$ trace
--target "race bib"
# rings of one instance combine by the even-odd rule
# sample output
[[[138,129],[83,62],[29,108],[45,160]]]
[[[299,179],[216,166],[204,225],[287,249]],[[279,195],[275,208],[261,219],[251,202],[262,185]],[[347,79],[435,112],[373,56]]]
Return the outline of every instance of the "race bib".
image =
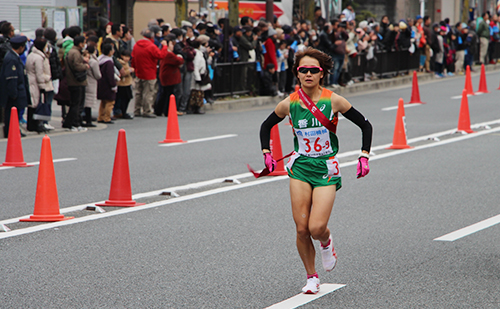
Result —
[[[295,129],[296,134],[299,146],[298,153],[305,156],[310,157],[317,157],[333,153],[331,145],[329,130],[323,127],[319,127],[317,128]]]
[[[331,177],[340,177],[341,175],[340,171],[339,162],[336,156],[332,158],[331,158],[328,160],[326,160],[326,164],[328,169],[328,176]]]

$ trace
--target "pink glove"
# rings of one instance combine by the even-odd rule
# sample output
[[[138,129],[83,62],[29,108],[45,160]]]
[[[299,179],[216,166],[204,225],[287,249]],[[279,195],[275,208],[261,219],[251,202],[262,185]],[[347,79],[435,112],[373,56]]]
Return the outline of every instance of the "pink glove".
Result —
[[[277,164],[276,160],[274,160],[271,153],[264,153],[264,160],[266,168],[271,172],[275,169]]]
[[[357,177],[358,179],[367,175],[369,172],[368,158],[364,157],[359,157],[358,161],[357,170]]]

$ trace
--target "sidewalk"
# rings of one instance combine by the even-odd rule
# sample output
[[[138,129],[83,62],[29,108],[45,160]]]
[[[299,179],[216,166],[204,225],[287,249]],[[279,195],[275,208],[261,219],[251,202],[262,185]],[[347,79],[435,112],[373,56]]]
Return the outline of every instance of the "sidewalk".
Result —
[[[413,79],[413,71],[408,75],[395,77],[393,78],[385,78],[372,81],[356,83],[348,86],[335,89],[328,87],[327,88],[342,96],[349,96],[349,94],[354,94],[395,87],[403,85],[411,84]],[[259,97],[254,97],[226,100],[218,100],[212,105],[206,104],[204,108],[208,111],[223,111],[244,109],[248,109],[256,107],[269,106],[275,105],[284,99],[282,97],[258,96]],[[418,73],[418,79],[419,83],[436,79],[434,73]],[[500,70],[500,64],[497,64],[491,65],[485,65],[485,72],[491,71]],[[480,75],[481,66],[474,64],[473,69],[472,76]],[[447,77],[443,79],[456,78],[464,78],[465,75],[456,75],[452,77]]]

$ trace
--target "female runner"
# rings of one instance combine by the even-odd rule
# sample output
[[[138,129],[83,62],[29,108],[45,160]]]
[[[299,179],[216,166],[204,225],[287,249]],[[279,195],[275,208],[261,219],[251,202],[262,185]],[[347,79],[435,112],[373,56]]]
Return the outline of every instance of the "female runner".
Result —
[[[325,127],[309,110],[301,99],[297,91],[278,104],[274,112],[262,123],[260,136],[265,165],[272,172],[276,165],[269,148],[271,128],[282,120],[288,115],[292,123],[294,134],[294,151],[287,165],[287,169],[290,180],[290,190],[293,218],[295,222],[297,234],[296,244],[307,274],[307,283],[302,290],[305,294],[314,294],[318,292],[320,282],[315,267],[315,250],[312,239],[320,241],[322,261],[325,271],[332,271],[336,264],[337,256],[333,246],[328,223],[335,199],[336,190],[341,189],[341,177],[337,158],[338,142],[336,134]],[[331,57],[318,50],[310,48],[296,54],[293,71],[302,89],[302,98],[312,102],[333,125],[334,132],[338,121],[338,111],[362,129],[362,148],[358,161],[357,174],[358,178],[363,177],[369,173],[368,161],[372,136],[372,127],[369,121],[344,98],[321,86],[332,65]]]

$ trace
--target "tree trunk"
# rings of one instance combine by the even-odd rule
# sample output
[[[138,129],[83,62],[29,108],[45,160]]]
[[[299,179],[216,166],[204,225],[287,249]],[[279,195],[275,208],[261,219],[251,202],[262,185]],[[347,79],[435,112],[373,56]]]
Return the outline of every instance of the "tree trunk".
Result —
[[[228,0],[228,13],[229,25],[232,27],[238,26],[239,24],[239,0]]]
[[[175,18],[175,22],[177,26],[177,27],[181,27],[181,21],[183,20],[187,20],[188,18],[187,14],[188,12],[188,0],[175,0],[175,14],[176,12]]]

